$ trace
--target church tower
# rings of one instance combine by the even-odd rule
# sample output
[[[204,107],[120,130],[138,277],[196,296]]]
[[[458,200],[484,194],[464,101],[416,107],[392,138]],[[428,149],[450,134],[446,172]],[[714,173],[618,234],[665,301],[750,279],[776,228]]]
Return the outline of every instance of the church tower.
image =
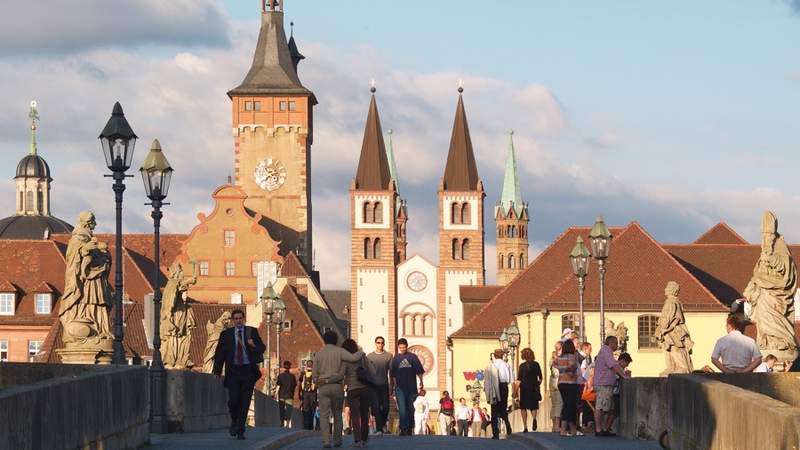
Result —
[[[384,336],[388,349],[393,349],[397,333],[396,324],[397,311],[396,294],[396,280],[398,257],[398,211],[405,209],[399,203],[396,181],[392,177],[388,153],[384,141],[375,96],[373,86],[357,172],[350,189],[351,211],[351,337],[365,345],[373,341],[376,336]]]
[[[395,187],[398,195],[398,200],[395,213],[395,231],[397,243],[396,246],[396,263],[399,264],[407,259],[407,228],[408,214],[405,200],[399,196],[399,179],[397,172],[393,149],[393,145],[392,136],[393,132],[390,128],[388,131],[388,142],[386,147],[387,153],[387,157],[389,164],[390,174],[395,183]]]
[[[247,196],[245,206],[252,213],[262,215],[262,225],[268,229],[272,239],[280,242],[280,254],[284,256],[293,250],[307,266],[311,268],[312,242],[312,218],[310,175],[311,149],[313,137],[312,107],[317,104],[314,94],[302,85],[297,74],[297,65],[304,57],[299,51],[293,37],[288,43],[284,29],[284,13],[280,0],[263,0],[262,5],[261,26],[251,68],[240,85],[227,92],[232,101],[232,125],[235,158],[234,163],[235,185],[240,186]]]
[[[439,370],[439,387],[445,386],[452,391],[452,386],[446,385],[451,379],[452,365],[449,360],[445,338],[463,326],[463,314],[460,296],[460,285],[483,285],[485,281],[483,210],[485,193],[482,182],[479,177],[462,96],[463,88],[459,87],[459,92],[448,155],[444,175],[441,180],[438,192],[439,218],[439,261],[437,291],[438,336],[437,361],[447,361],[446,370]]]
[[[505,285],[524,269],[528,262],[528,204],[523,201],[518,176],[512,129],[509,133],[509,141],[501,199],[495,207],[497,266],[497,285]]]

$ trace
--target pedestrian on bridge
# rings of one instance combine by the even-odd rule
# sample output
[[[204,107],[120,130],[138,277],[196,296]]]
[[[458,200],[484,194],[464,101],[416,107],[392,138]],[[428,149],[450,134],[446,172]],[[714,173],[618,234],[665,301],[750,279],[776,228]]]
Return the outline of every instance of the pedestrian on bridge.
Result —
[[[256,328],[245,326],[244,312],[238,308],[230,312],[234,327],[224,330],[220,335],[214,357],[213,374],[220,379],[224,367],[225,371],[224,384],[228,391],[228,403],[231,422],[229,429],[230,435],[244,440],[245,424],[255,383],[261,376],[259,365],[263,360],[263,354],[266,349]]]
[[[418,395],[418,389],[424,388],[423,379],[424,369],[418,357],[413,353],[408,351],[408,341],[404,338],[400,338],[397,343],[397,354],[392,360],[390,368],[390,375],[399,415],[400,436],[411,436],[414,425],[413,417],[414,411],[414,402]],[[419,388],[417,386],[417,378],[419,382]]]

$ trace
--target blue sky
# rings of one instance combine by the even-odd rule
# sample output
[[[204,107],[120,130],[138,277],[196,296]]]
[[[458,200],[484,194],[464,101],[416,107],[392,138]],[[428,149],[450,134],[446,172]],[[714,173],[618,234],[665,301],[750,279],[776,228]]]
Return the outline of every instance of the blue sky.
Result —
[[[287,0],[286,19],[295,21],[296,40],[307,59],[300,64],[300,78],[318,96],[312,164],[315,242],[324,287],[346,287],[350,276],[339,255],[347,252],[349,232],[347,193],[356,165],[369,98],[368,83],[373,77],[378,83],[378,104],[385,131],[392,127],[401,186],[410,206],[409,250],[436,260],[436,189],[443,170],[459,79],[464,79],[467,112],[489,211],[500,193],[508,130],[513,127],[525,199],[531,203],[532,255],[544,247],[568,226],[591,224],[599,212],[613,225],[637,220],[661,242],[689,242],[719,220],[725,220],[749,239],[757,243],[761,211],[775,209],[789,242],[800,242],[800,194],[797,184],[800,100],[800,0],[672,2],[597,1],[444,1],[427,2]],[[176,169],[169,207],[163,225],[166,231],[188,233],[196,223],[196,213],[211,210],[210,194],[232,170],[229,100],[224,93],[240,82],[250,64],[258,28],[259,0],[81,0],[52,0],[47,9],[32,2],[0,4],[0,160],[8,169],[0,209],[13,213],[13,167],[27,149],[27,107],[33,97],[41,103],[40,150],[54,170],[53,207],[55,214],[71,222],[81,209],[95,209],[101,230],[113,229],[113,205],[96,138],[116,100],[120,100],[141,141],[135,159],[140,163],[151,140],[158,137]],[[134,177],[126,194],[126,231],[147,232],[151,227],[139,180]],[[489,280],[494,278],[494,237],[488,232],[486,254]]]

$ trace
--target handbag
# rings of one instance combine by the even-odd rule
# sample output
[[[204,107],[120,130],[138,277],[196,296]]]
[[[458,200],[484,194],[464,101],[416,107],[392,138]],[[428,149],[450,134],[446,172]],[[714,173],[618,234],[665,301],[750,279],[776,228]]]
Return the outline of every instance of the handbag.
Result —
[[[584,389],[581,395],[581,400],[589,402],[596,402],[596,393],[593,388],[593,376],[590,376],[587,382],[584,386]]]

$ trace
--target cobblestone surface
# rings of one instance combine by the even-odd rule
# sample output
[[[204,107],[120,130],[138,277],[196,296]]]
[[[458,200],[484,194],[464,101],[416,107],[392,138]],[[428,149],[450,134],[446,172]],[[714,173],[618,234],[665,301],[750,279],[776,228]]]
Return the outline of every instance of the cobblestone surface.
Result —
[[[470,450],[498,449],[523,450],[529,447],[519,441],[502,439],[496,440],[485,438],[471,438],[436,436],[414,436],[404,437],[388,436],[371,436],[365,448],[400,450],[422,450],[447,449]],[[296,450],[322,449],[321,439],[317,436],[308,438],[302,439],[282,448]],[[351,436],[346,436],[343,442],[342,448],[352,448],[353,440]]]

